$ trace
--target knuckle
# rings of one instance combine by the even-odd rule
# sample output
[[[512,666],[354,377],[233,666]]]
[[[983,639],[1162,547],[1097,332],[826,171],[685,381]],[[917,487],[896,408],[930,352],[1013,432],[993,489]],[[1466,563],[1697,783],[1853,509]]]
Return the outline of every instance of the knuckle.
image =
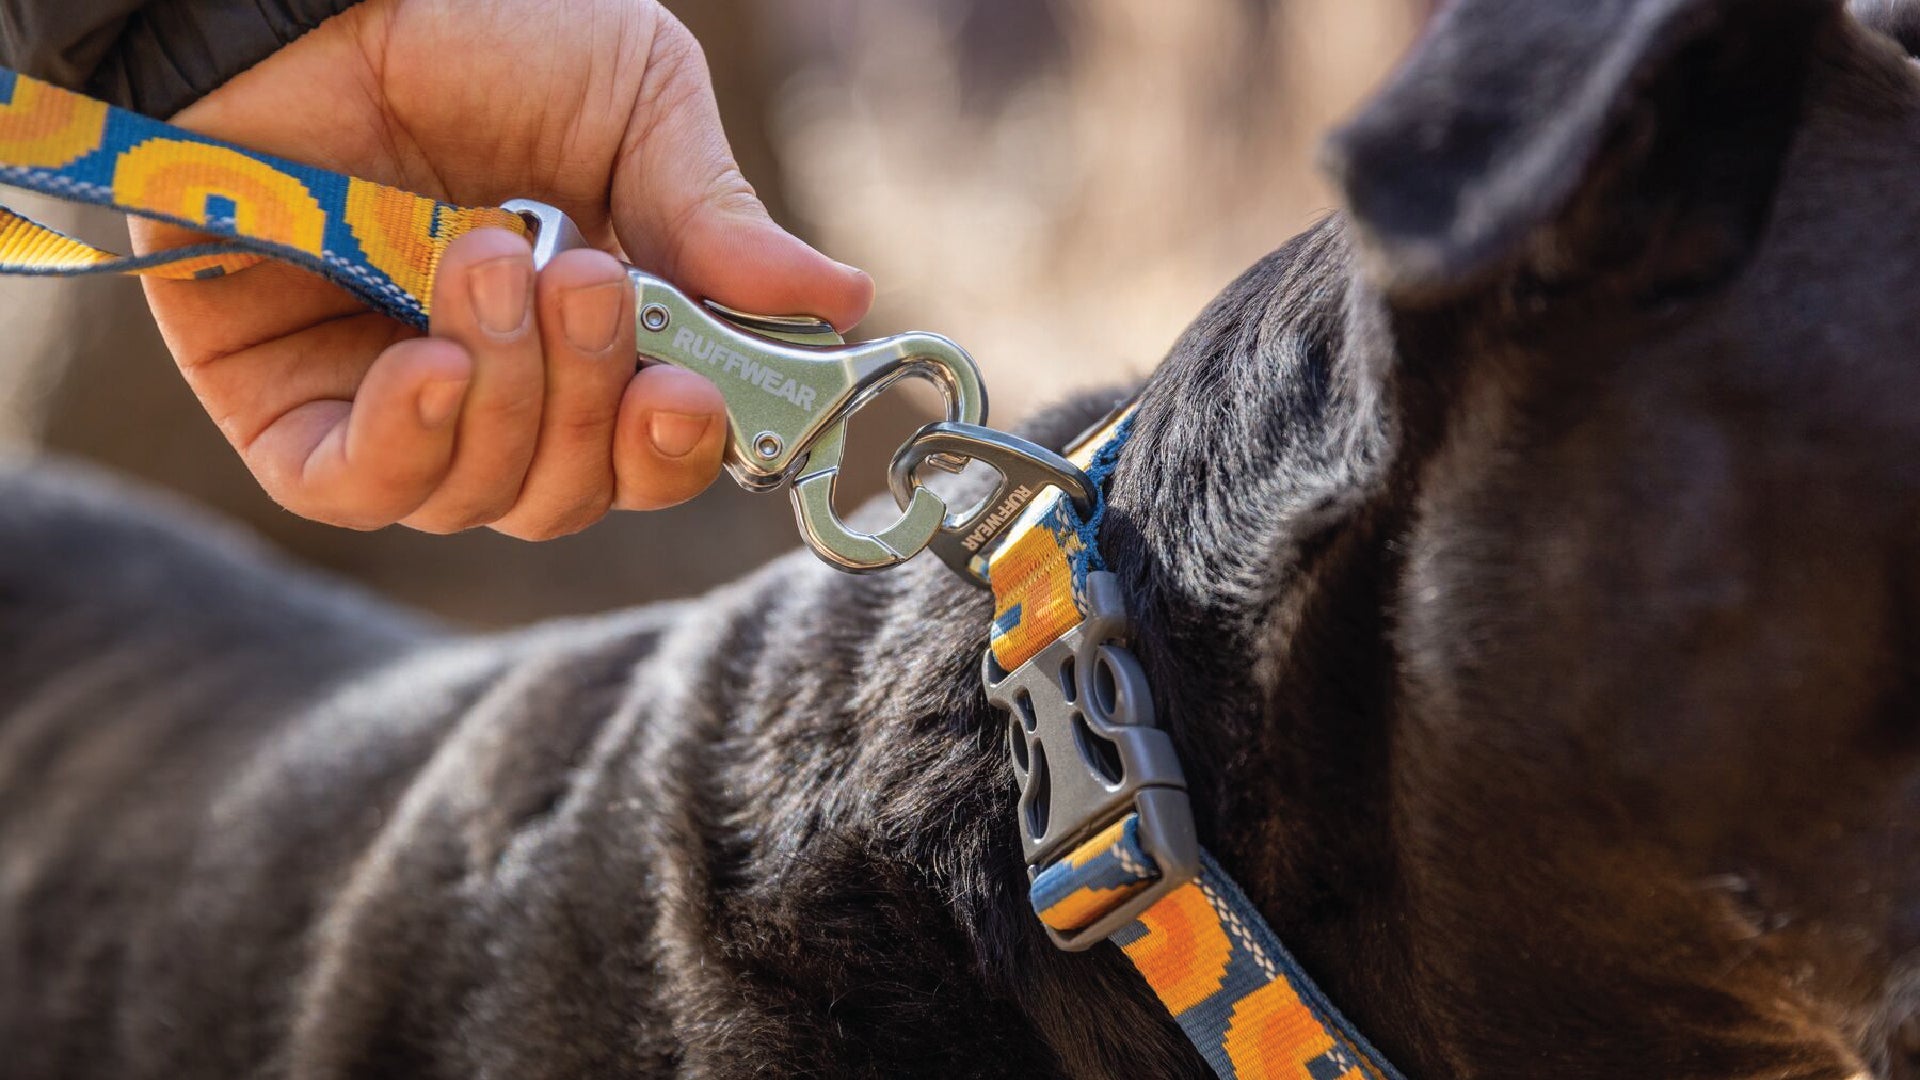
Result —
[[[408,518],[406,524],[417,530],[437,535],[449,535],[489,525],[504,518],[512,509],[514,499],[509,495],[504,497],[498,496],[474,497],[455,502],[447,501]]]
[[[519,392],[504,392],[482,395],[470,404],[470,420],[479,428],[496,433],[488,440],[496,446],[518,445],[524,443],[530,448],[542,421],[544,409],[544,381],[540,378],[541,372],[535,366]]]
[[[561,446],[582,448],[582,453],[589,449],[600,459],[611,458],[618,397],[613,397],[609,400],[581,401],[571,407],[556,407],[546,419],[547,435]]]
[[[648,46],[644,75],[661,94],[680,94],[696,92],[707,78],[707,63],[703,47],[681,20],[664,8],[660,8]]]
[[[249,463],[250,470],[265,492],[283,509],[299,517],[333,527],[362,532],[373,531],[390,526],[405,513],[405,508],[398,506],[405,494],[392,485],[377,485],[360,478],[336,478],[332,483],[315,483],[275,470],[259,469]]]
[[[297,515],[330,526],[355,531],[367,532],[377,530],[392,524],[396,517],[367,506],[355,506],[337,502],[323,507],[299,506],[288,500],[276,499],[284,508]]]
[[[576,534],[601,521],[612,507],[612,495],[597,493],[562,509],[535,513],[516,513],[508,515],[491,526],[495,530],[516,539],[535,542],[556,539]]]
[[[523,519],[515,515],[511,515],[489,525],[488,529],[512,539],[527,542],[538,542],[558,538],[561,534],[547,528],[544,523],[538,521]]]
[[[654,128],[699,98],[708,84],[709,77],[705,55],[701,45],[679,20],[663,11],[647,48],[636,106],[640,114],[648,118],[647,128]]]
[[[387,527],[407,516],[429,496],[445,473],[444,467],[436,468],[403,459],[363,463],[341,478],[331,501],[336,519],[327,523],[359,531],[372,531]]]
[[[613,507],[613,496],[609,486],[578,502],[558,519],[558,527],[562,530],[560,535],[568,535],[582,531],[596,524],[607,516]]]
[[[393,524],[392,520],[382,517],[347,517],[342,519],[322,522],[331,526],[357,532],[374,532],[385,528]]]
[[[676,273],[688,260],[697,244],[704,240],[688,225],[697,217],[710,214],[725,218],[745,218],[766,219],[767,212],[757,193],[736,164],[729,160],[719,167],[697,195],[685,203],[671,221],[666,232],[670,239],[666,263],[669,273]]]
[[[559,538],[560,534],[552,532],[536,524],[517,522],[510,519],[504,519],[487,526],[490,530],[514,540],[531,543],[535,543]]]
[[[634,102],[634,117],[638,122],[638,145],[647,146],[664,127],[675,125],[691,112],[705,111],[711,90],[711,76],[703,48],[694,36],[677,18],[662,9],[647,48],[640,84]]]
[[[449,536],[465,530],[463,528],[437,519],[425,518],[408,518],[403,523],[409,529],[430,535],[439,536]]]
[[[462,530],[476,528],[488,525],[501,519],[511,513],[514,502],[512,496],[491,499],[473,504],[463,513],[457,516]]]
[[[404,523],[413,530],[437,536],[451,536],[487,524],[489,519],[474,517],[456,513],[436,512],[431,514],[417,515],[406,519]]]
[[[764,212],[763,205],[755,190],[736,164],[729,163],[715,175],[708,185],[706,197],[708,203],[716,209],[732,214],[759,214]]]

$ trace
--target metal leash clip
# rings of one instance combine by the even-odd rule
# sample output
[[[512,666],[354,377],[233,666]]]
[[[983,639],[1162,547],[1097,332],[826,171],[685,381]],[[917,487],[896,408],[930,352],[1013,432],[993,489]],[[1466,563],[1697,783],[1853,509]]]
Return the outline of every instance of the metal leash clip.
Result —
[[[636,295],[637,349],[643,360],[672,364],[705,375],[717,384],[727,404],[731,430],[724,463],[737,482],[750,491],[770,491],[788,483],[800,531],[810,547],[826,561],[849,571],[868,572],[892,568],[928,547],[946,524],[948,505],[932,491],[915,485],[902,503],[902,516],[892,525],[872,533],[857,530],[839,518],[833,499],[850,417],[901,378],[917,377],[935,384],[946,400],[948,422],[983,425],[988,411],[985,389],[974,361],[958,344],[937,335],[916,332],[850,346],[829,324],[812,317],[754,315],[695,300],[657,276],[629,266],[628,274]],[[514,200],[503,207],[522,216],[533,232],[535,268],[544,268],[558,252],[588,245],[572,221],[556,208],[529,200]],[[932,452],[917,461],[954,473],[965,467],[964,458]]]
[[[923,464],[945,468],[944,462],[955,458],[987,464],[998,474],[993,488],[970,508],[949,514],[928,545],[957,575],[979,588],[990,588],[985,572],[986,556],[1026,510],[1047,488],[1058,488],[1083,516],[1093,512],[1094,488],[1087,475],[1068,459],[1025,438],[982,426],[951,422],[926,425],[894,455],[889,472],[890,489],[899,505],[906,509],[925,492],[916,473]]]

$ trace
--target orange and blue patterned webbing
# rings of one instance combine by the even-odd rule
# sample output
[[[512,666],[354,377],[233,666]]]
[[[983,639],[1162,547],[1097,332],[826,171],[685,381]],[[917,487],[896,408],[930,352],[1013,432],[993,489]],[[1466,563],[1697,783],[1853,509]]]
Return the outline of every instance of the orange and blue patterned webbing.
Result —
[[[1402,1080],[1399,1074],[1347,1021],[1285,950],[1252,903],[1210,855],[1202,852],[1200,874],[1167,894],[1112,937],[1221,1080]],[[1111,420],[1068,456],[1086,469],[1097,493],[1095,511],[1083,521],[1069,500],[1055,493],[1050,504],[1030,509],[988,562],[997,608],[992,644],[997,662],[1010,671],[1083,621],[1085,575],[1103,567],[1097,541],[1105,506],[1105,485],[1131,430],[1130,410]],[[1157,882],[1162,873],[1140,840],[1138,815],[1130,813],[1036,875],[1029,898],[1042,923],[1063,934],[1086,928]]]
[[[1286,951],[1248,899],[1211,857],[1203,853],[1201,875],[1169,893],[1113,938],[1219,1077],[1237,1080],[1400,1080],[1399,1075],[1338,1011]],[[1130,815],[1040,874],[1032,884],[1030,898],[1041,919],[1056,930],[1071,931],[1088,925],[1156,880],[1160,871],[1138,840],[1136,816]]]
[[[1105,568],[1096,540],[1106,510],[1103,489],[1131,429],[1132,409],[1126,406],[1089,433],[1066,456],[1085,471],[1095,492],[1096,504],[1084,522],[1069,499],[1055,489],[1035,500],[988,558],[986,569],[997,603],[989,642],[997,662],[1008,672],[1016,669],[1085,619],[1087,574]]]
[[[425,327],[438,260],[453,238],[480,227],[499,227],[526,234],[526,225],[516,214],[497,208],[464,209],[404,191],[246,150],[66,91],[0,67],[0,183],[71,201],[99,205],[209,233],[210,241],[133,258],[105,252],[0,207],[0,273],[51,276],[114,272],[188,279],[221,276],[273,258],[312,269],[394,318]]]

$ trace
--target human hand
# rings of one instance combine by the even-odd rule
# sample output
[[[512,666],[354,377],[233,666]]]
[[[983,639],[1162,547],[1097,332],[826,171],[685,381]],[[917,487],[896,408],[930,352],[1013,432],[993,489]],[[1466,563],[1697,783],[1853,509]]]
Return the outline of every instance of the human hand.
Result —
[[[206,282],[145,279],[149,302],[187,381],[266,491],[293,513],[354,529],[400,524],[444,533],[482,525],[529,540],[568,534],[595,522],[611,508],[650,509],[692,498],[716,476],[727,430],[720,392],[697,374],[661,365],[634,373],[633,299],[613,250],[690,291],[748,311],[814,313],[845,329],[865,314],[873,289],[866,275],[828,259],[775,226],[735,166],[722,131],[703,56],[690,34],[654,0],[364,0],[172,118],[179,125],[274,154],[467,205],[493,205],[522,196],[564,209],[601,250],[567,251],[536,276],[527,243],[505,230],[479,230],[449,245],[436,280],[429,337],[373,312],[316,276],[275,262]],[[135,244],[141,252],[189,241],[182,229],[136,221]]]

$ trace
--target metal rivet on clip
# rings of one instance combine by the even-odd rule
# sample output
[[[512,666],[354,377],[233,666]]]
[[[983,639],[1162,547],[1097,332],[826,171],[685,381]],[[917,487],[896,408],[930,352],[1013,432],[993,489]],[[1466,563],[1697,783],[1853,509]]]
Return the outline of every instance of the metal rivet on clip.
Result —
[[[670,312],[664,305],[657,304],[649,304],[643,308],[640,314],[640,323],[647,330],[653,332],[660,332],[667,328],[671,321]]]
[[[760,433],[755,440],[755,450],[762,458],[770,460],[778,458],[784,449],[784,444],[778,435],[770,431]]]

